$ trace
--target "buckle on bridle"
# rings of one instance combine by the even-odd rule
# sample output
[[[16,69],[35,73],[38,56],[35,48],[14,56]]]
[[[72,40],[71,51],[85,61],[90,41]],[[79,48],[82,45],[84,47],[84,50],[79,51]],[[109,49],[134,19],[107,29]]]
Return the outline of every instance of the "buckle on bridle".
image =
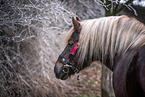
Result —
[[[74,71],[77,75],[79,72],[80,71],[76,68]]]
[[[75,73],[79,73],[79,69],[78,69],[71,64],[72,63],[60,55],[58,59],[60,61],[64,64],[63,71],[64,73],[68,73],[69,72],[69,68],[71,68]]]
[[[64,73],[68,73],[69,72],[69,68],[65,66],[64,65],[63,71]]]

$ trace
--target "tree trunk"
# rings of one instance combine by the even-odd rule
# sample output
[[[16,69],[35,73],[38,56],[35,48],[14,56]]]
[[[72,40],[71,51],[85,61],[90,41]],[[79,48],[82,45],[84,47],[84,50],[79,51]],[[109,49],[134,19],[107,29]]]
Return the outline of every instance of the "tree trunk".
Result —
[[[112,73],[108,68],[103,65],[102,66],[102,70],[101,83],[101,96],[104,97],[115,97],[114,94],[113,88],[112,85]]]

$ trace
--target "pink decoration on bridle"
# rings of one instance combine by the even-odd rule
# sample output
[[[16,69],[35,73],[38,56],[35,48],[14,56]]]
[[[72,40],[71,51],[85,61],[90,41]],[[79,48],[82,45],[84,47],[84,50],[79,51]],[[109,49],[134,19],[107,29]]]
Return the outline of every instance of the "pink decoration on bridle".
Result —
[[[75,46],[70,54],[73,55],[74,55],[79,46],[79,43],[77,43],[76,46]]]

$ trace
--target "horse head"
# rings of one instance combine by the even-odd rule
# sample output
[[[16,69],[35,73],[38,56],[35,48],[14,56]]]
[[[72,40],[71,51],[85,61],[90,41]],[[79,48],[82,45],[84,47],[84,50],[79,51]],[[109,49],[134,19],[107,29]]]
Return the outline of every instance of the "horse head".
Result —
[[[77,73],[81,70],[77,67],[78,55],[78,53],[77,53],[79,46],[79,42],[78,44],[80,32],[81,30],[80,20],[77,16],[76,20],[73,16],[72,20],[74,29],[74,31],[70,39],[69,39],[67,44],[64,50],[59,56],[57,60],[55,65],[54,70],[56,77],[56,78],[64,80],[68,78],[71,75],[75,73]]]

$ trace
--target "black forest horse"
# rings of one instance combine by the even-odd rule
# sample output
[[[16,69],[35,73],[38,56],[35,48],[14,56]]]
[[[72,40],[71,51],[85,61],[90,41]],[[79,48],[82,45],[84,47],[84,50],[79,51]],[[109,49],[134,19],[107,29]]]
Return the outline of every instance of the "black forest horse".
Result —
[[[116,97],[145,97],[145,25],[137,20],[133,18],[130,18],[124,15],[122,16],[118,16],[102,17],[102,18],[86,20],[82,21],[81,22],[79,18],[72,18],[73,26],[68,33],[66,41],[66,46],[64,50],[59,56],[54,68],[54,73],[55,71],[56,78],[64,80],[68,78],[71,75],[77,73],[83,69],[87,67],[93,62],[97,60],[98,60],[108,67],[113,73],[113,86],[115,93]]]

